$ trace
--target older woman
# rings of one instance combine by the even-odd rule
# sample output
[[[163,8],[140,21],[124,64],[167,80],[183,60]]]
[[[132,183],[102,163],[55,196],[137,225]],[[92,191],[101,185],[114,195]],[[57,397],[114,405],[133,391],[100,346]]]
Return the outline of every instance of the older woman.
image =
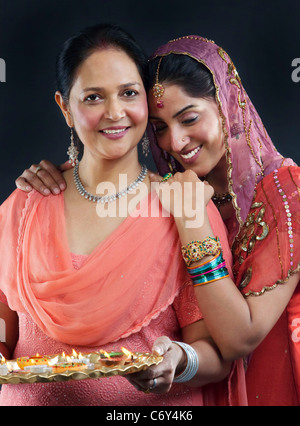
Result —
[[[5,343],[0,343],[0,351],[7,358],[30,355],[65,352],[69,353],[73,347],[82,353],[99,349],[116,350],[123,346],[133,351],[155,351],[164,355],[163,363],[131,376],[127,380],[123,377],[49,384],[3,385],[0,398],[1,405],[219,405],[246,403],[241,370],[241,387],[233,393],[230,382],[239,378],[237,364],[224,361],[206,329],[187,271],[181,257],[180,244],[174,219],[163,214],[155,193],[151,193],[148,172],[138,161],[137,145],[144,135],[148,119],[147,99],[144,85],[146,57],[130,36],[118,27],[101,25],[87,29],[65,43],[57,61],[57,90],[55,98],[71,131],[71,144],[68,151],[75,169],[64,172],[67,190],[57,196],[44,197],[34,190],[28,194],[17,190],[2,204],[0,211],[1,234],[0,241],[2,255],[0,288],[2,292],[0,307],[0,317],[6,321],[7,338]],[[231,260],[225,229],[209,199],[212,193],[206,187],[208,207],[215,231],[220,237],[229,271]],[[83,153],[80,163],[74,141],[75,136],[83,143]],[[219,385],[201,386],[227,378]],[[122,214],[106,214],[110,211],[118,212],[122,202]],[[138,204],[133,188],[139,188]],[[125,186],[119,176],[125,176],[128,182]],[[105,194],[115,188],[115,194]],[[42,174],[39,168],[35,174]]]

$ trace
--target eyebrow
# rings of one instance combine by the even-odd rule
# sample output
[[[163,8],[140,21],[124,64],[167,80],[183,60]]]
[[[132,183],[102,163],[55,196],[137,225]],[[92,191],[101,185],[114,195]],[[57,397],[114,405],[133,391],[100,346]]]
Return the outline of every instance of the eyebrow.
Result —
[[[118,89],[123,89],[134,86],[141,86],[141,84],[137,82],[130,82],[128,83],[122,84],[118,86]],[[105,90],[105,88],[101,87],[88,87],[84,89],[83,88],[82,93],[83,93],[91,91],[98,91]]]
[[[196,106],[192,104],[189,105],[183,108],[173,115],[172,118],[175,118],[180,115],[187,110],[191,108],[193,108]],[[149,119],[154,119],[161,120],[161,118],[160,117],[150,116],[149,115]]]

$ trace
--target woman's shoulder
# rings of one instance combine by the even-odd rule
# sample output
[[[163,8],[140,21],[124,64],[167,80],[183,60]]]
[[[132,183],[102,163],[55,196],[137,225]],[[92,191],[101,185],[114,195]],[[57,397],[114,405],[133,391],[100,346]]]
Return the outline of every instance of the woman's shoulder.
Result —
[[[278,201],[281,201],[280,205],[284,206],[290,203],[295,205],[300,203],[300,167],[296,166],[287,166],[275,170],[264,178],[257,186],[256,193],[256,199],[262,197],[266,199],[270,205],[278,206]]]
[[[34,189],[28,193],[23,191],[18,188],[11,193],[5,201],[1,204],[0,209],[0,215],[3,219],[3,217],[9,218],[21,216],[24,211],[32,208],[34,204],[39,203],[42,201],[48,202],[53,199],[56,203],[56,199],[60,198],[60,195],[54,195],[44,196],[35,190]]]
[[[277,184],[277,186],[280,182],[281,186],[284,186],[288,187],[290,186],[296,188],[296,189],[300,187],[300,167],[295,165],[296,166],[287,166],[276,169],[271,173],[266,176],[262,181],[263,185]]]
[[[28,197],[30,193],[25,192],[19,189],[15,189],[3,202],[1,205],[1,210],[7,209],[16,208],[19,206],[24,206]]]
[[[257,185],[255,197],[246,220],[233,246],[234,262],[234,274],[239,287],[245,295],[259,295],[270,289],[276,288],[277,284],[285,283],[292,274],[296,272],[299,263],[300,207],[300,168],[296,166],[289,166],[276,169],[268,175]]]
[[[44,196],[35,190],[34,189],[29,192],[26,192],[19,189],[15,189],[4,201],[1,205],[1,209],[3,207],[10,206],[14,206],[21,205],[19,206],[25,205],[28,200],[38,200],[43,199],[48,197]]]

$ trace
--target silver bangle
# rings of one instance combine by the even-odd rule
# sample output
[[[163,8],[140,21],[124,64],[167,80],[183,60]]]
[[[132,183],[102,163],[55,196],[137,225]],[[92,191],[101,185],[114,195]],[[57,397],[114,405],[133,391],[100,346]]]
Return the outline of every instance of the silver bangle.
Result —
[[[174,377],[173,382],[176,383],[182,383],[190,381],[196,374],[198,370],[199,366],[199,361],[197,353],[194,349],[194,348],[189,345],[182,342],[173,341],[173,343],[177,344],[178,345],[183,349],[186,354],[187,358],[187,364],[185,369],[182,373],[177,376]]]

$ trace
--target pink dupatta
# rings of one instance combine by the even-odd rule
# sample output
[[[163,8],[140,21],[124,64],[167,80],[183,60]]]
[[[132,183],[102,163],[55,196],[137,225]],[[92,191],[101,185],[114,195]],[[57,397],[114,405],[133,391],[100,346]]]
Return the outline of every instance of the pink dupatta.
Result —
[[[172,54],[189,56],[205,66],[211,72],[216,90],[216,100],[222,122],[228,167],[228,184],[236,214],[235,220],[228,226],[230,243],[232,243],[240,228],[247,216],[253,199],[256,185],[267,175],[280,166],[296,165],[293,160],[283,158],[277,151],[243,85],[234,63],[224,49],[212,41],[196,35],[189,35],[172,40],[158,48],[151,58],[162,57]],[[150,127],[149,131],[152,154],[160,174],[164,175],[170,171],[163,151],[159,148],[154,135]],[[175,161],[178,171],[182,170],[181,165]],[[163,59],[159,67],[163,68]]]

